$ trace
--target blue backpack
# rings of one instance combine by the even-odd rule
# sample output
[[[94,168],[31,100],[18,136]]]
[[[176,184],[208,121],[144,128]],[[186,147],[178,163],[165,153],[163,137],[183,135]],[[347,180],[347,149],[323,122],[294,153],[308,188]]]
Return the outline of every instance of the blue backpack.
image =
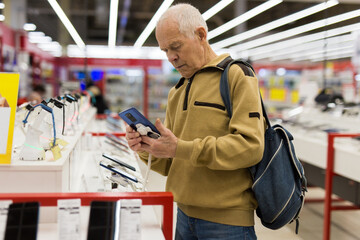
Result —
[[[261,100],[263,115],[267,124],[267,128],[265,132],[265,146],[262,160],[256,165],[249,168],[253,179],[252,189],[259,205],[256,212],[262,223],[266,227],[272,229],[278,229],[295,220],[296,222],[296,233],[298,233],[299,220],[298,222],[299,215],[304,203],[305,193],[307,190],[307,184],[302,165],[296,156],[294,147],[292,142],[293,137],[285,128],[280,125],[271,126],[262,99]],[[242,60],[232,60],[231,58],[224,62],[226,66],[220,80],[220,90],[222,98],[230,118],[232,117],[232,105],[230,99],[228,80],[228,72],[231,65],[236,64],[240,66],[246,75],[250,76],[254,76],[255,71],[250,64]]]

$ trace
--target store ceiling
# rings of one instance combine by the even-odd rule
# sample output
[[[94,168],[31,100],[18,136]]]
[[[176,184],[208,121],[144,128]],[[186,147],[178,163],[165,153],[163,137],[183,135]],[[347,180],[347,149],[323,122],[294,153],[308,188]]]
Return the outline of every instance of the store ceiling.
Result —
[[[60,0],[59,3],[71,21],[86,45],[108,45],[109,10],[110,0]],[[132,46],[145,28],[163,1],[157,0],[119,0],[119,17],[116,46]],[[75,43],[72,39],[57,17],[47,0],[27,0],[27,21],[33,23],[37,26],[37,31],[42,31],[64,46]],[[318,4],[325,1],[305,0],[283,0],[285,1],[259,15],[249,20],[243,24],[226,32],[215,38],[211,39],[210,43],[214,43],[244,31],[249,30],[283,17]],[[260,35],[249,39],[244,42],[256,39],[255,38],[279,32],[329,17],[354,10],[360,9],[360,0],[339,0],[340,4],[310,16],[282,26]],[[241,14],[241,5],[245,11],[247,11],[265,2],[258,0],[236,0],[207,21],[210,31],[238,16]],[[198,8],[202,14],[203,13],[217,3],[219,0],[187,0],[187,2]],[[358,17],[336,24],[331,25],[328,29],[341,26],[360,22],[360,18]],[[143,46],[157,46],[154,31],[145,42]],[[126,26],[121,27],[120,18],[127,18]],[[185,1],[175,0],[173,4]],[[125,4],[129,4],[126,12]],[[323,31],[323,28],[316,31]]]

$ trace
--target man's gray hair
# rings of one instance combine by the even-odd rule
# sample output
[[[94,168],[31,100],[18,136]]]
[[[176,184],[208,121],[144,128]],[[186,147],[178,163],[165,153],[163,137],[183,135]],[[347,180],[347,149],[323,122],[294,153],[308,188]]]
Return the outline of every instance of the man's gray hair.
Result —
[[[162,22],[171,19],[178,23],[180,33],[181,33],[188,37],[193,38],[195,37],[195,32],[196,28],[200,27],[200,26],[205,28],[206,32],[208,32],[208,28],[206,23],[198,9],[189,4],[184,3],[180,3],[170,7],[160,18],[157,24],[166,22]]]

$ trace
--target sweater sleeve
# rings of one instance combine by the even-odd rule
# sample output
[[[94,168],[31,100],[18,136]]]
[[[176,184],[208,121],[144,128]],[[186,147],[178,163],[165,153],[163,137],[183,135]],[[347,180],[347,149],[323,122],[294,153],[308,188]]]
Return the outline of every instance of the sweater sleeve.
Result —
[[[239,66],[234,65],[230,68],[229,75],[229,83],[232,106],[233,114],[229,122],[228,130],[228,134],[219,137],[211,136],[207,136],[201,139],[197,138],[191,141],[186,141],[179,139],[176,154],[176,158],[186,160],[190,160],[193,165],[197,167],[207,167],[214,170],[233,170],[241,168],[246,168],[256,164],[261,160],[264,148],[264,138],[265,124],[262,112],[258,83],[256,77],[246,76]]]

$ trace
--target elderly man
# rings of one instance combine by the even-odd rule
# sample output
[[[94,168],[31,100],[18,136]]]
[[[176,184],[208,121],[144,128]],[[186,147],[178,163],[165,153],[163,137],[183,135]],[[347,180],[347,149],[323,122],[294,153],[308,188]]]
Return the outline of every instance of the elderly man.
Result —
[[[219,239],[223,240],[234,239],[256,239],[254,228],[254,210],[257,204],[251,189],[252,179],[248,167],[254,165],[261,160],[264,146],[263,140],[264,132],[264,127],[257,79],[251,74],[246,75],[239,65],[233,65],[229,70],[229,85],[233,107],[233,117],[229,119],[220,94],[219,85],[221,73],[229,59],[229,54],[218,55],[212,50],[207,40],[207,26],[198,10],[189,4],[178,4],[168,9],[158,21],[156,29],[156,36],[159,46],[167,55],[168,59],[182,76],[178,83],[169,91],[168,102],[164,126],[158,118],[155,124],[162,136],[158,139],[153,139],[139,134],[128,126],[126,134],[130,148],[138,152],[142,160],[146,162],[150,153],[152,157],[152,169],[168,177],[165,190],[171,191],[178,206],[177,222],[175,239]]]

